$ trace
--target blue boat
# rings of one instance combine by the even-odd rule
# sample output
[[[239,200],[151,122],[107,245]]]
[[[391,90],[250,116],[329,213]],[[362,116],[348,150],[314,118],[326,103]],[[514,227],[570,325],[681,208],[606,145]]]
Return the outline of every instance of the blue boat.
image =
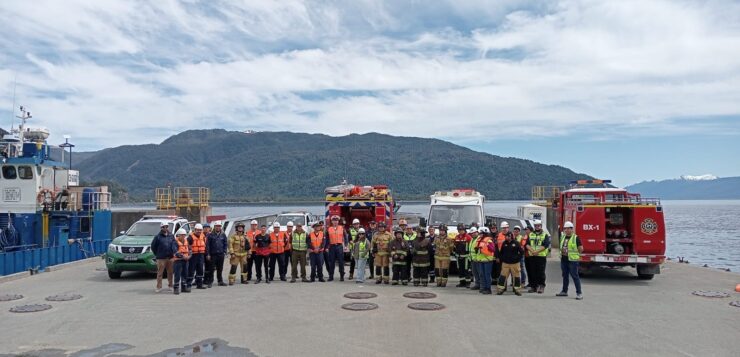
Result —
[[[32,115],[22,106],[18,128],[11,128],[10,132],[5,132],[0,143],[0,153],[2,160],[0,167],[0,276],[29,271],[33,274],[51,266],[93,257],[104,253],[111,238],[111,196],[106,187],[80,187],[79,172],[71,169],[72,147],[68,140],[53,151],[47,142],[49,131],[44,128],[29,128],[25,125]]]

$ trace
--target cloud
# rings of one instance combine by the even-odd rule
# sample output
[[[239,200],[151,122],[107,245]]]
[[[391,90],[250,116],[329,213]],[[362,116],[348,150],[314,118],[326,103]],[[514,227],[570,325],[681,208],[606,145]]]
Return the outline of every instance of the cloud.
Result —
[[[13,1],[0,3],[0,89],[0,108],[11,107],[13,80],[17,76],[18,102],[33,108],[40,123],[51,128],[54,139],[70,133],[88,149],[131,143],[157,142],[184,129],[219,127],[235,129],[308,131],[340,135],[355,132],[375,132],[466,140],[495,140],[513,135],[550,136],[587,135],[595,140],[619,140],[605,134],[617,128],[634,135],[737,131],[740,105],[740,3],[723,1],[515,2],[475,2],[360,1],[347,3],[288,1],[235,2]]]

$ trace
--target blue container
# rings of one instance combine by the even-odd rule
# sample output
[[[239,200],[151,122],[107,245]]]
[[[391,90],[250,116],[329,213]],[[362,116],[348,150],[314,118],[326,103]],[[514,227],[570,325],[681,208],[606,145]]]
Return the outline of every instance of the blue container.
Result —
[[[93,207],[94,201],[93,203],[93,198],[96,191],[96,189],[92,188],[84,188],[82,198],[82,210],[85,211],[90,211]]]

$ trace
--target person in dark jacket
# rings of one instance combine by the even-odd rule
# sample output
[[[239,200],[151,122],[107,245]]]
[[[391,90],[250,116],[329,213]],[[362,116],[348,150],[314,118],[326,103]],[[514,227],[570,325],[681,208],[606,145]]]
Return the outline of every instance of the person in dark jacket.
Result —
[[[207,287],[211,288],[214,281],[214,272],[216,276],[219,286],[227,286],[222,277],[225,256],[228,251],[228,239],[222,229],[222,222],[217,220],[214,224],[213,231],[207,236],[208,254],[206,257],[206,269],[205,282]]]
[[[160,232],[153,238],[151,245],[151,251],[155,254],[157,266],[156,292],[160,292],[162,288],[162,276],[166,270],[167,275],[168,285],[168,290],[173,290],[173,259],[177,251],[177,247],[174,236],[168,231],[168,223],[162,223]]]
[[[506,289],[506,281],[511,274],[514,284],[513,288],[514,292],[517,296],[521,296],[521,286],[520,263],[523,253],[523,248],[519,242],[510,234],[505,234],[505,239],[501,244],[500,248],[497,246],[496,255],[497,259],[501,262],[501,273],[498,278],[497,295],[502,295]]]

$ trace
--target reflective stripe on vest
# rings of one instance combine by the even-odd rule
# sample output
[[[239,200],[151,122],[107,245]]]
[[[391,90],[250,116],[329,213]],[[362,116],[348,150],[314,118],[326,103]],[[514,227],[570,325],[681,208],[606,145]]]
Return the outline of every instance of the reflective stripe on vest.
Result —
[[[568,258],[569,261],[580,261],[580,254],[578,250],[577,243],[577,235],[573,234],[568,240],[568,244],[567,248]],[[562,253],[563,247],[567,237],[564,235],[560,242],[560,249]]]
[[[175,240],[178,246],[178,253],[181,253],[183,256],[183,258],[176,258],[176,260],[178,260],[186,258],[190,255],[188,247],[188,243],[186,239],[182,244],[179,240]]]
[[[529,234],[529,244],[536,250],[542,248],[542,246],[546,237],[546,232],[542,231],[538,234],[534,231]],[[546,257],[549,252],[549,247],[540,252],[536,256],[542,257]]]
[[[255,251],[256,250],[256,246],[255,241],[254,239],[255,235],[259,234],[260,231],[248,231],[246,234],[248,240],[250,245],[250,249],[251,251]]]
[[[343,226],[332,226],[327,228],[327,229],[329,236],[330,244],[343,244],[344,242],[344,230]]]
[[[201,233],[199,237],[195,236],[195,234],[191,232],[191,237],[193,241],[192,248],[192,253],[195,254],[204,254],[206,251],[206,239],[205,235]]]
[[[415,232],[410,235],[410,236],[405,233],[403,235],[404,240],[407,241],[412,241],[416,239],[417,235]]]
[[[479,250],[477,254],[474,249],[471,253],[473,261],[480,262],[489,262],[494,260],[494,256],[493,251],[489,250],[488,244],[493,242],[490,237],[479,237],[474,240],[473,249],[478,248]]]
[[[306,233],[293,232],[292,237],[292,249],[299,251],[307,251]]]
[[[273,231],[270,235],[270,252],[277,254],[284,253],[285,249],[285,232],[280,232],[277,234]]]

